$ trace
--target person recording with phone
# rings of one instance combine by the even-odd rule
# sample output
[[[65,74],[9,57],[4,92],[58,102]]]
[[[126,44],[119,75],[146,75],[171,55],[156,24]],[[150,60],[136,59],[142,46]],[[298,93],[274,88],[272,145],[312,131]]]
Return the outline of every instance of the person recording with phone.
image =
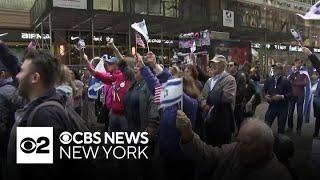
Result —
[[[288,112],[288,108],[289,100],[292,94],[291,84],[285,76],[283,76],[284,66],[280,63],[276,63],[274,66],[274,75],[268,79],[266,81],[263,88],[262,92],[262,96],[269,104],[268,110],[267,111],[265,115],[265,122],[270,126],[272,126],[273,121],[277,116],[278,120],[278,133],[284,133],[287,118]]]

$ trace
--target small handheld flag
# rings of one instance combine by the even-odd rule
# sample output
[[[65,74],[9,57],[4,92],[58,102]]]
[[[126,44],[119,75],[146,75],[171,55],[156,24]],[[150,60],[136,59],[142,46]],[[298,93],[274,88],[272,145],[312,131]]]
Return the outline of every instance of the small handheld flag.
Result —
[[[191,47],[190,48],[191,53],[194,53],[196,50],[196,44],[194,40],[193,43]]]
[[[106,42],[109,43],[113,43],[114,41],[114,39],[109,37],[106,37]]]
[[[294,38],[296,39],[300,46],[303,46],[301,44],[302,38],[300,34],[301,33],[299,33],[293,29],[290,30],[290,31]]]
[[[79,38],[79,39],[76,45],[75,44],[75,48],[79,51],[83,51],[84,50],[86,45],[85,44],[84,40]]]
[[[138,32],[143,36],[147,43],[148,53],[149,51],[148,41],[149,39],[148,32],[146,24],[144,18],[143,21],[137,23],[133,23],[131,26],[132,28]]]
[[[161,104],[160,105],[161,108],[166,107],[168,107],[178,103],[182,101],[183,93],[183,89],[182,78],[174,78],[176,79],[171,79],[164,83],[160,86],[157,86],[155,89],[155,103]]]

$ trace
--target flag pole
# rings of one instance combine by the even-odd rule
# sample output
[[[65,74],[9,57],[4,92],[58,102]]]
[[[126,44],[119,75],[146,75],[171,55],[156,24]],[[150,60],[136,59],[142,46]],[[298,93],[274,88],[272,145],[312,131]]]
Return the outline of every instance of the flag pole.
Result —
[[[135,53],[136,55],[138,51],[137,40],[137,31],[135,34],[135,42],[136,42],[135,44],[136,48]]]
[[[150,51],[148,43],[148,41],[146,41],[147,43],[147,47],[148,53]]]
[[[182,93],[181,100],[181,111],[183,111],[183,92]],[[183,78],[181,78],[182,88],[182,90],[183,91]]]
[[[303,47],[300,41],[298,39],[297,41],[301,47]]]

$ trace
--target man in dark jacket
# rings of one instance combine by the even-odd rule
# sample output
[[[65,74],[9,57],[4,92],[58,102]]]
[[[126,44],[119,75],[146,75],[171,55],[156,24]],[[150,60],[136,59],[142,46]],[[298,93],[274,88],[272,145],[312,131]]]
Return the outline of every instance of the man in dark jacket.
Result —
[[[314,117],[316,118],[315,129],[314,134],[313,132],[313,137],[317,137],[319,136],[320,122],[320,77],[319,78],[317,82],[317,85],[316,90],[314,94],[313,102],[314,112]],[[316,70],[317,71],[319,76],[320,76],[320,66],[320,62],[319,58],[308,49],[309,48],[303,47],[303,52],[307,55],[313,66]]]
[[[12,55],[8,48],[2,43],[0,43],[0,82],[0,178],[4,177],[3,176],[6,162],[7,154],[7,150],[10,133],[12,127],[14,123],[14,114],[16,109],[12,101],[15,94],[16,89],[13,78],[18,72],[18,61],[16,57]]]
[[[238,129],[240,129],[241,124],[244,119],[245,111],[245,106],[246,102],[245,98],[246,90],[246,75],[242,72],[239,71],[239,65],[234,62],[229,62],[228,65],[228,72],[235,78],[237,87],[236,96],[235,107],[234,111],[235,121]]]
[[[276,117],[278,118],[278,133],[284,133],[288,111],[288,105],[289,99],[291,96],[291,87],[290,82],[285,78],[287,77],[282,76],[283,72],[283,65],[279,63],[277,63],[274,68],[274,75],[266,81],[263,88],[262,95],[266,100],[269,104],[268,110],[267,111],[265,115],[265,122],[269,125],[271,126],[273,122]]]
[[[56,179],[61,178],[64,173],[70,173],[70,167],[59,159],[59,151],[58,147],[59,136],[61,132],[66,131],[73,132],[73,127],[64,110],[56,106],[45,106],[35,112],[33,117],[29,118],[30,114],[36,107],[45,102],[50,101],[55,101],[62,104],[64,107],[66,100],[64,97],[56,93],[54,86],[59,70],[59,64],[57,59],[52,56],[49,52],[42,50],[35,50],[26,54],[21,70],[16,77],[19,82],[18,91],[21,96],[27,99],[29,103],[15,113],[15,123],[11,132],[8,148],[8,179]],[[53,137],[54,141],[53,154],[53,165],[33,164],[35,165],[27,164],[16,164],[16,127],[28,127],[26,126],[37,127],[53,127]]]

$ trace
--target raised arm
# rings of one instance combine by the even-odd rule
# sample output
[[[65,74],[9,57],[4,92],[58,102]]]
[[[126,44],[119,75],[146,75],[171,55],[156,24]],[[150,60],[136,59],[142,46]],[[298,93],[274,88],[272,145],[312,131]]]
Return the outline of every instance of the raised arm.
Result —
[[[145,67],[142,67],[140,71],[141,71],[141,74],[144,78],[152,95],[154,96],[155,90],[155,88],[161,85],[159,80],[158,79],[152,72],[148,66],[143,66]]]
[[[115,45],[113,41],[111,41],[107,43],[107,46],[111,48],[112,49],[114,54],[118,59],[119,61],[124,60],[124,57],[123,56]]]
[[[153,52],[148,52],[147,57],[145,63],[149,66],[145,66],[141,68],[141,73],[145,80],[147,84],[149,89],[154,96],[155,87],[156,87],[165,82],[173,76],[168,72],[168,70],[163,68],[158,64],[156,62],[156,58]],[[137,61],[144,64],[144,62],[140,54],[137,54]],[[152,72],[150,68],[152,68],[153,72]]]
[[[100,73],[100,72],[94,70],[93,66],[89,60],[88,59],[87,55],[85,54],[83,54],[83,57],[86,62],[86,65],[88,70],[90,74],[91,75],[95,77],[104,83],[108,85],[113,85],[111,84],[115,81],[115,77],[113,75],[109,74]]]
[[[220,148],[211,146],[204,143],[199,137],[199,136],[192,131],[191,123],[187,116],[180,110],[177,112],[176,123],[177,128],[181,135],[181,139],[180,144],[182,150],[187,157],[194,162],[197,168],[198,169],[204,172],[212,172],[217,166],[221,161],[223,157],[235,147],[235,144],[230,144],[224,145]]]
[[[320,75],[320,61],[318,57],[310,51],[311,50],[305,47],[302,48],[302,49],[305,54],[309,56],[308,57],[311,62],[313,66]]]

